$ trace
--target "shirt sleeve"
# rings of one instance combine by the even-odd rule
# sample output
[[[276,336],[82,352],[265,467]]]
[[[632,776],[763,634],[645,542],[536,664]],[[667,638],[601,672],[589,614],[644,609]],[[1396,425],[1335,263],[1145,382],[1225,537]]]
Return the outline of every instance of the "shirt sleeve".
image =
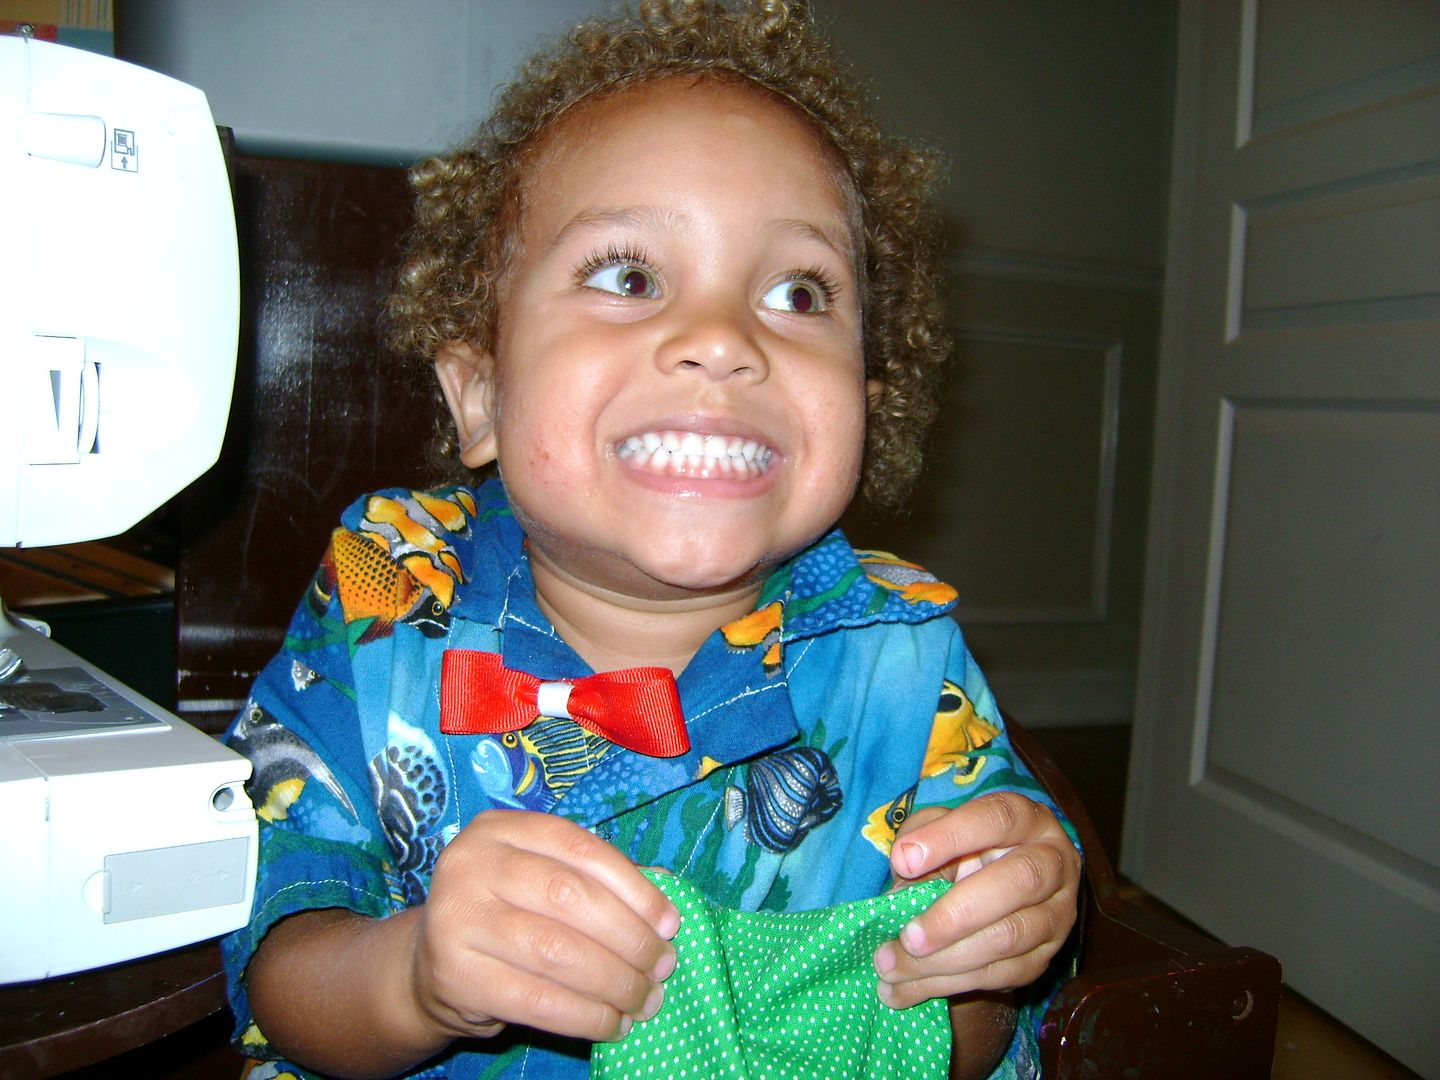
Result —
[[[247,789],[259,818],[259,853],[254,905],[249,923],[221,941],[237,1040],[246,1054],[264,1059],[273,1055],[264,1036],[253,1023],[244,976],[247,963],[272,925],[290,915],[309,910],[340,907],[378,918],[404,907],[389,871],[389,856],[370,787],[362,729],[357,711],[349,634],[337,597],[325,593],[322,572],[297,609],[281,649],[257,679],[247,702],[228,730],[225,741],[252,761],[253,773]],[[296,993],[307,992],[303,978],[296,977]]]
[[[1018,756],[1005,729],[1004,718],[986,680],[957,627],[913,806],[955,806],[993,792],[1015,792],[1051,809],[1073,843],[1080,850],[1078,835],[1054,799]],[[1015,1034],[1006,1056],[993,1074],[994,1080],[1024,1080],[1040,1076],[1038,1037],[1045,1011],[1063,982],[1074,973],[1078,952],[1073,943],[1064,947],[1038,981],[1017,992],[1018,1013]]]
[[[999,705],[957,626],[949,656],[915,798],[915,806],[940,805],[954,807],[982,795],[1002,791],[1018,793],[1051,809],[1078,849],[1078,836],[1051,795],[1019,757],[1012,744]]]

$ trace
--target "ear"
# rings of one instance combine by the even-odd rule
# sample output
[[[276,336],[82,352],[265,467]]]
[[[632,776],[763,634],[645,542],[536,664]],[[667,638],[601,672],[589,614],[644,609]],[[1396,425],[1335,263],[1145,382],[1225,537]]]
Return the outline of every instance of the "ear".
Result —
[[[494,410],[493,359],[488,355],[480,353],[463,340],[444,343],[437,351],[435,365],[441,389],[456,425],[462,463],[474,470],[495,460],[498,454]]]

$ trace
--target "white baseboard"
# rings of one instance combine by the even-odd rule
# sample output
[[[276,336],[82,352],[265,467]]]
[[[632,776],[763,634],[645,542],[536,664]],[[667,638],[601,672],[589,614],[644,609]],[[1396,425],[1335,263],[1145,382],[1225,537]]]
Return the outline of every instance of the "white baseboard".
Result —
[[[995,671],[986,672],[991,687],[1002,709],[1030,729],[1130,724],[1133,719],[1136,672],[1128,669],[1085,669],[1059,672]]]

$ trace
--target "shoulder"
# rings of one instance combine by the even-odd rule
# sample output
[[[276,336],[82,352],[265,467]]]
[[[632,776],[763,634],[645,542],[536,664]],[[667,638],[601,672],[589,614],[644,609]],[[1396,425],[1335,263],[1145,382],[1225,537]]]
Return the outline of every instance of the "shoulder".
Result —
[[[340,527],[348,531],[370,533],[397,543],[433,547],[446,539],[465,534],[493,500],[487,497],[486,489],[461,486],[447,486],[428,490],[405,488],[384,488],[366,494],[353,501],[342,513]]]
[[[895,593],[903,601],[911,604],[924,603],[948,609],[958,598],[956,590],[916,563],[908,561],[888,552],[876,550],[855,549],[855,555],[870,582]]]
[[[451,486],[427,490],[388,488],[369,493],[354,501],[342,514],[339,525],[333,530],[311,588],[310,601],[319,611],[338,601],[347,625],[371,619],[358,642],[387,637],[395,624],[410,624],[430,636],[441,635],[449,624],[449,613],[460,589],[475,577],[477,567],[495,566],[497,559],[486,555],[485,547],[519,550],[519,545],[500,536],[501,522],[512,522],[503,490],[486,487]]]
[[[788,639],[812,636],[830,631],[891,623],[920,624],[944,616],[956,603],[957,592],[918,565],[886,552],[853,548],[838,530],[826,536],[776,571],[767,584],[761,603],[774,602],[783,606],[783,636]]]

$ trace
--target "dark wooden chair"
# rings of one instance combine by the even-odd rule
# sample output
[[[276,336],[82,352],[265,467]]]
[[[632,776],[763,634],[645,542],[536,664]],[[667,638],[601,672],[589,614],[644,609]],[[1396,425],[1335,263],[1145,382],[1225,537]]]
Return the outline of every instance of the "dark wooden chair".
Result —
[[[356,495],[378,485],[427,483],[421,445],[434,429],[430,389],[397,369],[379,342],[377,316],[393,275],[399,238],[409,210],[401,170],[237,157],[235,163],[244,295],[241,366],[229,437],[221,464],[186,496],[177,599],[178,712],[207,730],[220,731],[275,648],[340,510]],[[1227,947],[1123,899],[1105,850],[1072,786],[1022,726],[1012,723],[1017,749],[1076,825],[1087,855],[1079,925],[1080,965],[1047,1014],[1041,1043],[1047,1080],[1103,1078],[1237,1080],[1269,1076],[1277,1021],[1280,970],[1275,959],[1252,949]]]
[[[1271,1075],[1280,997],[1280,965],[1275,958],[1250,947],[1229,947],[1123,898],[1114,870],[1086,809],[1065,776],[1022,725],[1007,716],[1007,726],[1018,753],[1060,805],[1077,829],[1086,857],[1078,925],[1080,957],[1077,973],[1066,983],[1048,1011],[1040,1034],[1044,1080],[1100,1080],[1112,1077],[1128,1080],[1260,1080]]]
[[[383,346],[380,319],[398,261],[398,245],[411,210],[403,169],[234,155],[232,165],[241,265],[241,335],[233,404],[219,463],[180,498],[176,614],[176,712],[203,731],[223,731],[278,644],[341,512],[351,500],[380,486],[432,484],[425,464],[434,428],[433,387],[404,369]]]

